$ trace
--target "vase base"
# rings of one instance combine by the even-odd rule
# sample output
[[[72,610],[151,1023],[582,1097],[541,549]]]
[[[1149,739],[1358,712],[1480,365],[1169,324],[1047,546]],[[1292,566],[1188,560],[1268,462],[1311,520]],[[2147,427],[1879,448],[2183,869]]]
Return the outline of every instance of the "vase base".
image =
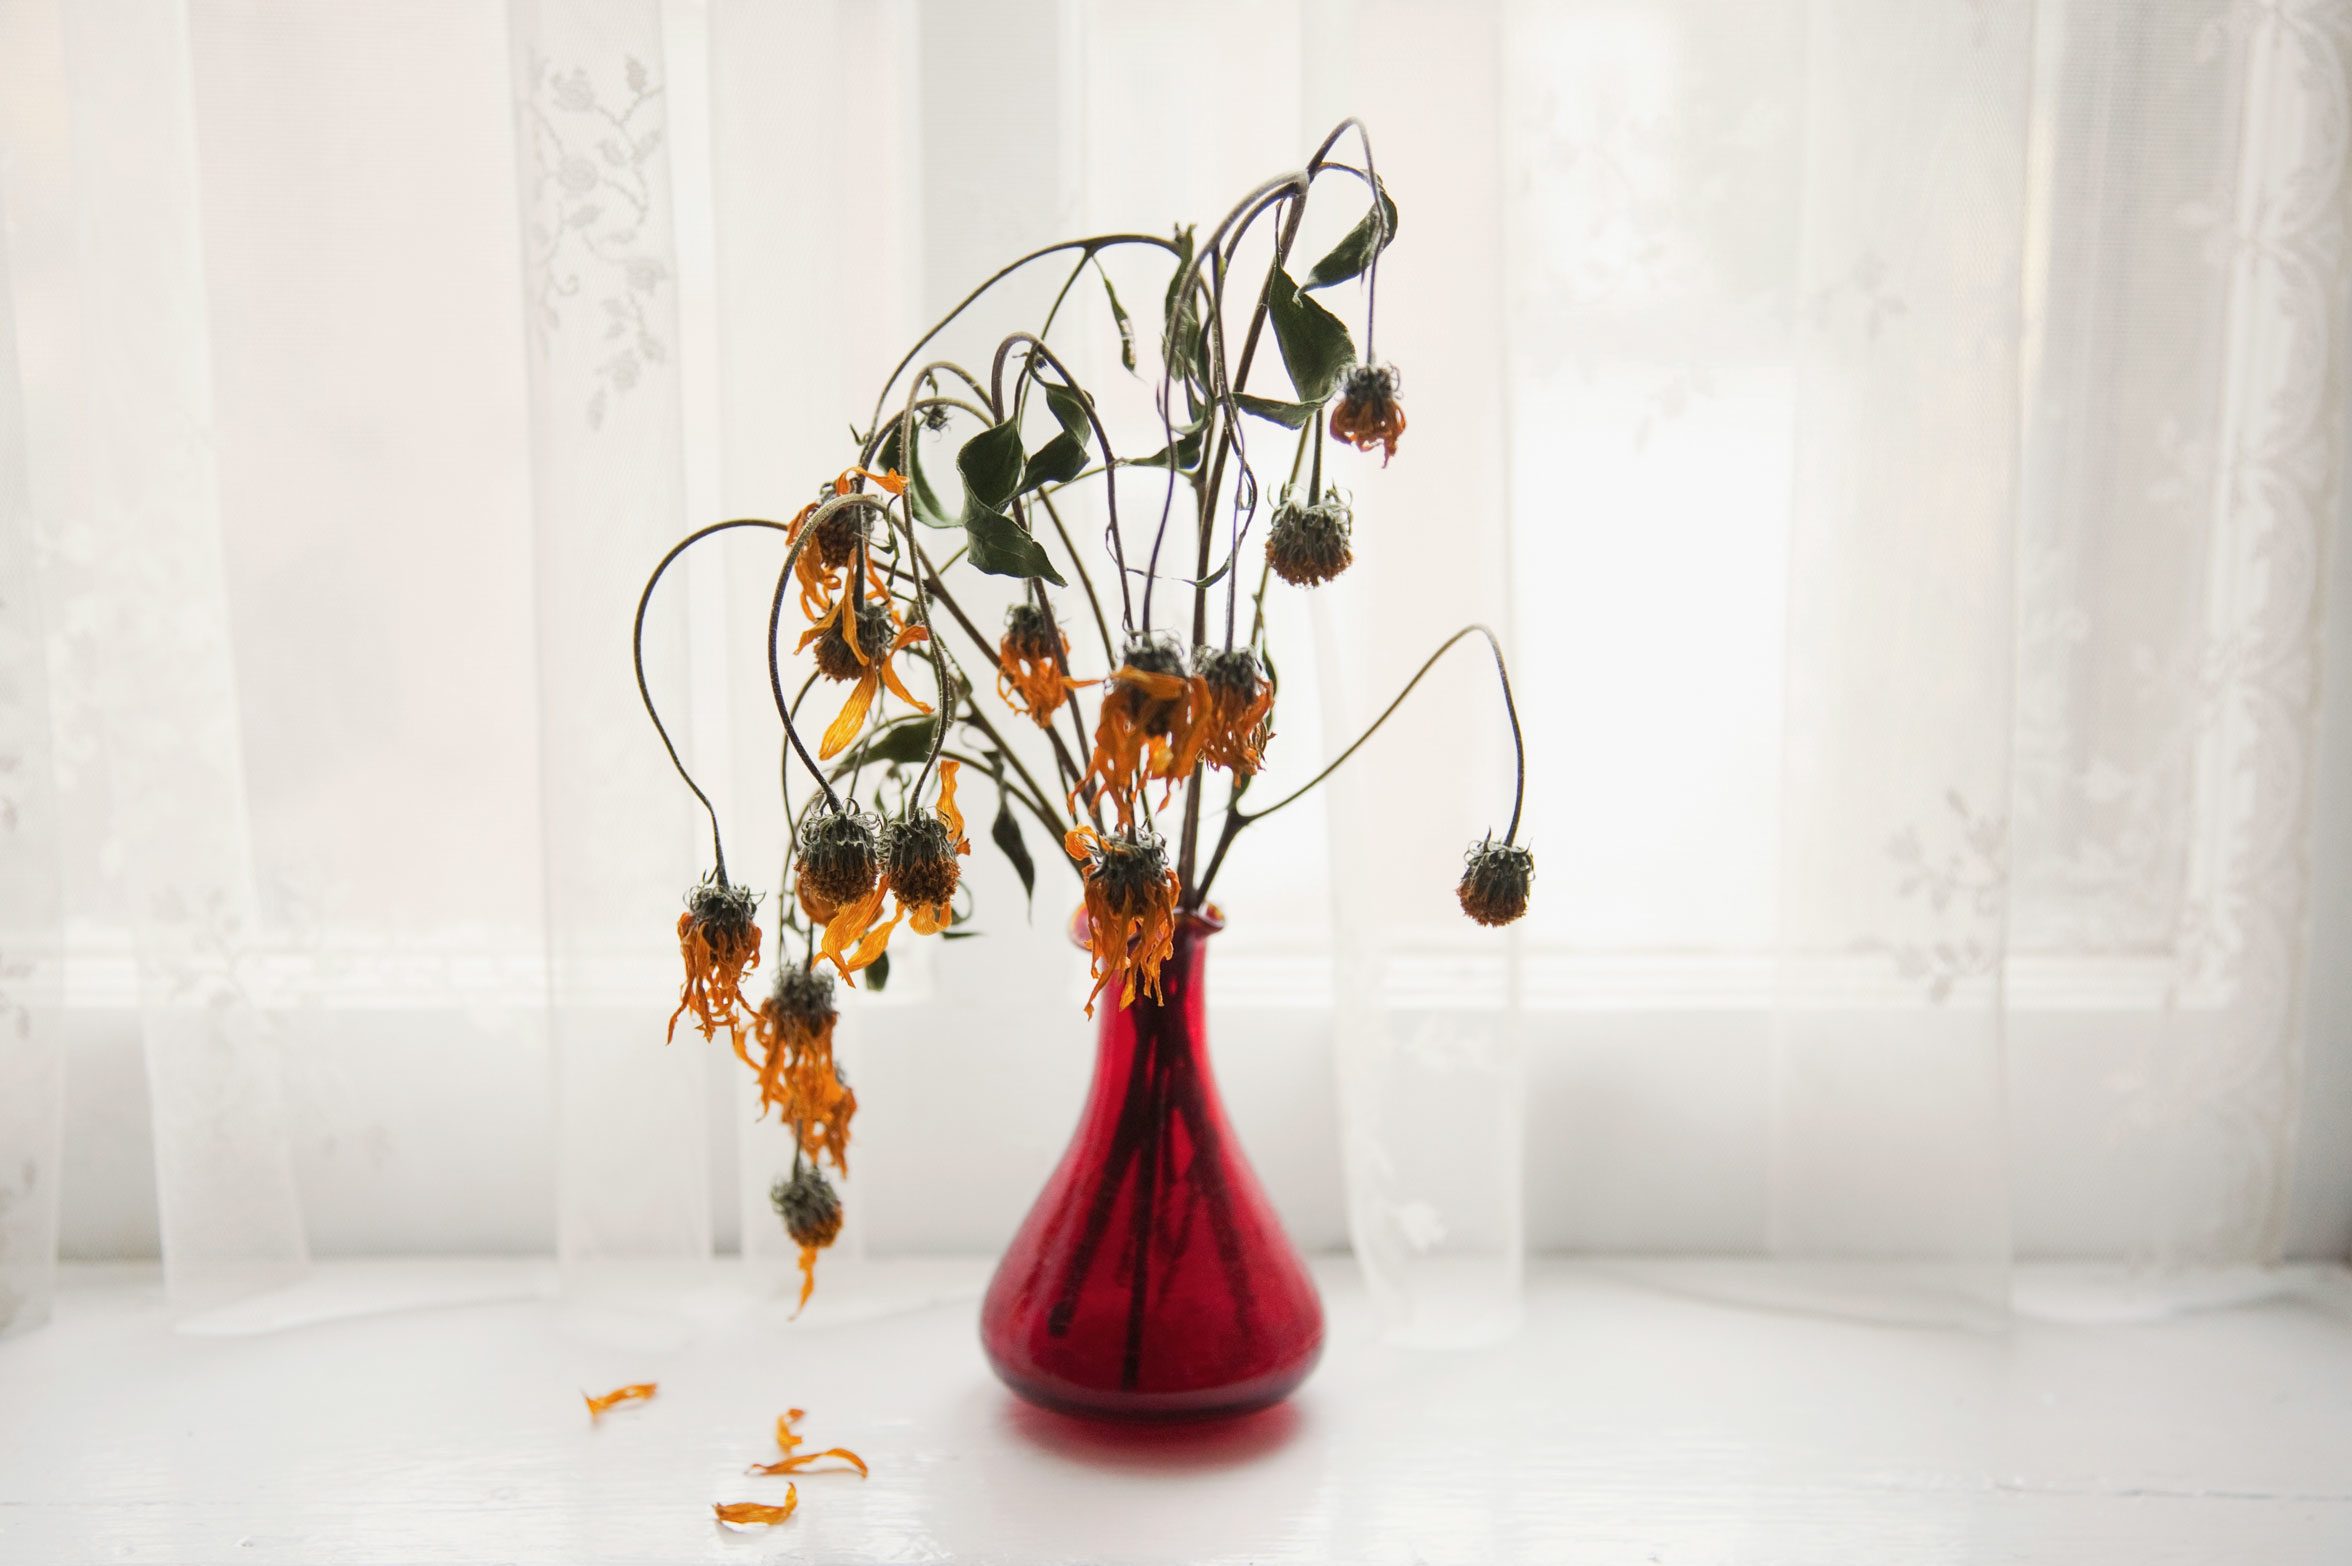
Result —
[[[1025,1375],[989,1356],[992,1369],[1003,1384],[1027,1402],[1055,1413],[1082,1419],[1149,1424],[1208,1422],[1253,1414],[1283,1401],[1307,1378],[1320,1358],[1320,1344],[1314,1351],[1298,1363],[1250,1380],[1216,1387],[1159,1392],[1093,1388]]]

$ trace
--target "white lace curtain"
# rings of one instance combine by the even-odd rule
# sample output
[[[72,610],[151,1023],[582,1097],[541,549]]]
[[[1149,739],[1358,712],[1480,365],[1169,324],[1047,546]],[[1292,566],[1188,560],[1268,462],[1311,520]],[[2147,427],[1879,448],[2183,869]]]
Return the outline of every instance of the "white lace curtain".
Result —
[[[1511,952],[1500,1083],[1525,1095],[1525,1233],[1540,1248],[1749,1252],[1914,1263],[1939,1299],[1998,1300],[2013,1253],[2232,1264],[2352,1246],[2347,777],[2321,778],[2352,642],[2325,589],[2343,497],[2348,5],[2339,0],[1466,4],[948,5],[661,0],[316,6],[0,0],[0,1320],[32,1318],[54,1254],[161,1254],[191,1296],[286,1273],[315,1251],[559,1249],[572,1262],[775,1249],[761,1194],[777,1151],[732,1072],[656,1041],[670,977],[663,930],[700,861],[699,826],[636,708],[624,632],[642,572],[695,522],[794,510],[913,332],[1005,258],[1066,233],[1209,218],[1351,111],[1370,120],[1404,223],[1382,281],[1382,351],[1404,366],[1412,428],[1393,468],[1351,461],[1362,562],[1289,644],[1297,685],[1273,762],[1301,777],[1464,619],[1492,621],[1514,649],[1529,732],[1538,909],[1508,949],[1482,943],[1449,910],[1460,847],[1496,822],[1510,767],[1475,660],[1447,669],[1345,788],[1226,883],[1220,1047],[1245,1136],[1303,1241],[1360,1240],[1406,1199],[1357,1148],[1343,1189],[1327,980],[1333,885],[1345,948],[1380,961],[1378,1026],[1480,1007]],[[847,1030],[865,1114],[854,1212],[869,1250],[986,1249],[1002,1241],[1059,1145],[1083,1083],[1075,962],[1000,865],[980,868],[992,939],[930,956]],[[731,858],[759,865],[774,739],[752,667],[772,564],[747,544],[676,580],[651,624],[650,673],[729,820]],[[1101,314],[1070,329],[1093,374],[1117,375]]]

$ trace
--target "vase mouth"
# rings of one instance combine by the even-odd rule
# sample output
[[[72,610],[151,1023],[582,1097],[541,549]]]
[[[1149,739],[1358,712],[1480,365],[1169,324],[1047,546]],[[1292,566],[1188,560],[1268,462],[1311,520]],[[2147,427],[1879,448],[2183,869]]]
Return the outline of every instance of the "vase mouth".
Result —
[[[1209,903],[1196,910],[1179,910],[1174,925],[1178,934],[1204,938],[1220,932],[1227,925],[1222,910],[1215,903]],[[1085,907],[1081,904],[1073,913],[1066,927],[1066,934],[1074,946],[1083,951],[1091,951],[1090,924]]]

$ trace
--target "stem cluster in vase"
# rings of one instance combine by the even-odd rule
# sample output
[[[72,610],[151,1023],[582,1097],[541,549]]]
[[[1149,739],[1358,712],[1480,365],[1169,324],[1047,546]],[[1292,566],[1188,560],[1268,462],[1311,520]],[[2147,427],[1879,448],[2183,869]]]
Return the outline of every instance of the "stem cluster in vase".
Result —
[[[1297,790],[1249,809],[1280,694],[1266,627],[1284,594],[1323,590],[1355,560],[1355,506],[1324,479],[1325,440],[1394,458],[1406,427],[1398,372],[1374,355],[1380,261],[1399,223],[1363,126],[1352,118],[1331,130],[1299,169],[1262,182],[1205,232],[1097,234],[1042,247],[1000,268],[919,337],[886,378],[834,474],[791,519],[733,518],[690,533],[656,565],[637,607],[638,686],[664,746],[711,823],[713,864],[678,923],[686,975],[679,1008],[710,1039],[723,1030],[795,1137],[794,1173],[774,1194],[810,1282],[814,1257],[840,1229],[840,1202],[821,1166],[842,1174],[854,1099],[833,1060],[834,982],[881,987],[897,931],[956,936],[972,914],[961,862],[972,850],[957,789],[984,780],[994,809],[988,835],[1034,897],[1039,870],[1022,820],[1045,829],[1078,879],[1096,1001],[1155,1007],[1179,920],[1199,914],[1241,833],[1311,791],[1360,751],[1447,651],[1475,635],[1491,650],[1517,765],[1507,826],[1471,847],[1456,896],[1473,920],[1504,925],[1527,908],[1533,856],[1518,840],[1525,754],[1500,643],[1480,625],[1448,638],[1365,731]],[[687,772],[646,688],[641,652],[646,607],[668,567],[703,540],[745,527],[772,530],[783,540],[764,656],[783,737],[779,795],[792,850],[773,903],[778,979],[756,1006],[742,995],[763,948],[755,898],[729,874],[715,806]],[[1074,293],[1097,286],[1124,370],[1149,386],[1155,419],[1115,440],[1097,397],[1050,339]],[[1037,265],[1068,271],[1042,320],[1004,334],[982,375],[924,353],[952,326],[995,302],[999,285]],[[1140,373],[1137,328],[1103,261],[1139,251],[1164,265],[1156,363]],[[1363,208],[1352,228],[1302,274],[1292,256],[1311,202],[1334,191]],[[964,606],[981,575],[1015,582],[1018,595],[993,635]],[[1062,509],[1098,485],[1105,522],[1098,552],[1070,532]],[[846,688],[813,744],[800,710],[819,683]],[[1073,652],[1070,621],[1093,630],[1101,660]],[[1253,234],[1270,258],[1232,287]],[[1271,448],[1286,466],[1270,492],[1256,463]],[[785,692],[788,655],[813,667],[795,695]],[[1167,1070],[1147,1049],[1140,1076]],[[1285,385],[1266,374],[1270,341]]]

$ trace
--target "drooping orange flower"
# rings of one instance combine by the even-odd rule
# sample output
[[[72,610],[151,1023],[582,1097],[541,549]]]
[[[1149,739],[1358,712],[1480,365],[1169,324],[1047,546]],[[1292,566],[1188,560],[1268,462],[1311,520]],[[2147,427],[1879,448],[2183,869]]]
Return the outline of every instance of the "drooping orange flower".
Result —
[[[795,1431],[794,1423],[805,1417],[805,1410],[794,1408],[779,1416],[776,1422],[776,1441],[784,1456],[773,1462],[753,1465],[747,1472],[755,1475],[776,1476],[807,1471],[810,1465],[828,1459],[839,1460],[862,1477],[870,1477],[870,1471],[865,1461],[855,1452],[839,1447],[813,1452],[800,1452],[805,1439]]]
[[[885,824],[880,843],[881,871],[872,890],[857,900],[840,905],[826,924],[819,953],[847,977],[869,966],[882,955],[897,924],[906,918],[918,934],[934,934],[952,922],[952,898],[960,882],[960,858],[971,852],[964,819],[955,799],[961,763],[949,758],[939,763],[940,791],[936,809],[911,811]],[[897,906],[888,921],[877,924],[886,900],[894,900]]]
[[[754,1027],[763,1055],[757,1067],[762,1119],[772,1107],[794,1130],[799,1150],[811,1160],[830,1159],[836,1169],[846,1175],[846,1148],[858,1100],[841,1075],[834,1056],[834,1032],[839,1017],[831,975],[795,966],[780,973],[773,991],[754,1017]]]
[[[844,1219],[838,1194],[815,1163],[803,1163],[797,1154],[792,1174],[775,1182],[770,1191],[771,1203],[783,1221],[789,1237],[799,1246],[799,1265],[802,1281],[795,1318],[813,1294],[816,1253],[836,1242]]]
[[[657,1383],[648,1383],[626,1385],[601,1395],[581,1394],[594,1422],[601,1419],[604,1413],[623,1403],[647,1401],[657,1393]]]
[[[1139,988],[1155,1000],[1160,998],[1159,971],[1172,949],[1180,880],[1168,863],[1163,840],[1149,831],[1123,830],[1106,836],[1082,824],[1065,835],[1065,850],[1084,866],[1084,922],[1094,984],[1085,1008],[1091,1018],[1096,998],[1115,981],[1120,987],[1119,1004],[1132,1006]]]
[[[790,1519],[797,1508],[797,1488],[789,1485],[786,1497],[782,1504],[752,1502],[714,1503],[713,1510],[717,1522],[738,1526],[771,1526],[780,1524]]]
[[[904,685],[891,661],[901,650],[929,640],[929,630],[921,625],[901,625],[885,646],[871,647],[863,644],[875,635],[877,623],[853,594],[844,594],[827,615],[804,634],[797,646],[800,650],[830,635],[845,643],[858,668],[855,683],[841,710],[822,735],[818,759],[829,760],[854,742],[880,689],[885,685],[917,712],[931,713],[931,706],[915,697]],[[886,611],[888,623],[897,624],[895,610]],[[822,653],[819,668],[826,667]]]
[[[1000,642],[998,690],[1007,703],[1024,712],[1041,728],[1048,727],[1075,688],[1099,682],[1070,678],[1069,640],[1045,611],[1025,599],[1008,610],[1006,629]]]
[[[1172,787],[1192,772],[1208,735],[1199,722],[1208,700],[1203,680],[1185,672],[1182,654],[1170,644],[1139,638],[1131,641],[1101,703],[1088,770],[1071,792],[1072,808],[1082,795],[1097,803],[1108,795],[1121,828],[1135,824],[1138,794],[1147,781],[1158,780]]]
[[[1253,652],[1246,647],[1203,653],[1199,661],[1206,701],[1198,726],[1202,735],[1201,757],[1209,766],[1225,768],[1238,777],[1254,774],[1262,763],[1262,749],[1271,736],[1270,721],[1275,692]]]
[[[673,1040],[677,1021],[691,1011],[705,1039],[713,1038],[719,1026],[727,1026],[739,1055],[746,1008],[740,985],[759,963],[762,934],[756,920],[756,901],[750,890],[708,878],[689,894],[687,911],[680,916],[677,929],[685,972],[679,1003],[670,1020],[667,1037]]]
[[[1341,397],[1329,416],[1329,426],[1332,437],[1367,452],[1377,445],[1383,449],[1383,467],[1392,458],[1406,426],[1406,418],[1397,396],[1399,377],[1393,365],[1359,365],[1349,371],[1343,383]]]
[[[794,561],[794,574],[800,586],[802,615],[811,622],[819,621],[830,611],[843,588],[843,569],[851,561],[872,517],[871,507],[858,506],[841,507],[824,518],[815,537]],[[832,483],[833,498],[854,494],[858,478],[867,478],[893,497],[904,494],[908,481],[895,470],[880,472],[854,467],[844,470]],[[821,506],[814,501],[795,516],[787,529],[787,543],[796,542]]]

